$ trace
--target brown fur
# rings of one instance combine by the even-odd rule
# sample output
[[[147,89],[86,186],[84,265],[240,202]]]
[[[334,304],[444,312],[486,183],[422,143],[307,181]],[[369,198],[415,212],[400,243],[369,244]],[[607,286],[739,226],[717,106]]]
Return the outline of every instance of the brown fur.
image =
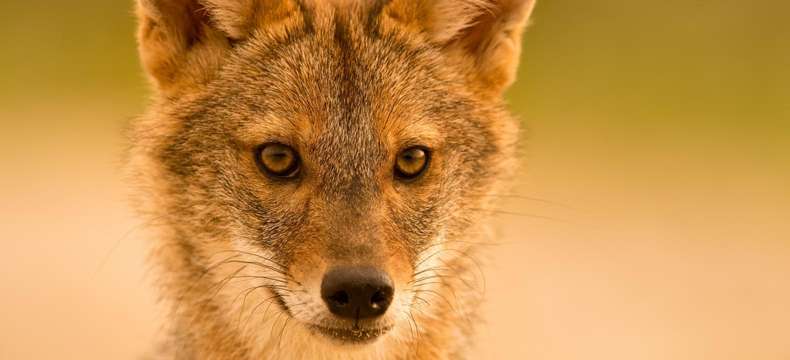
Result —
[[[437,0],[346,1],[244,0],[138,0],[140,56],[158,91],[149,112],[134,125],[131,168],[142,193],[139,207],[159,232],[153,257],[158,265],[163,299],[170,304],[170,324],[158,356],[181,359],[262,359],[285,358],[324,359],[455,359],[464,357],[471,343],[482,286],[474,253],[487,238],[484,218],[491,199],[512,170],[517,126],[502,104],[501,95],[514,79],[523,31],[534,0]],[[374,336],[378,328],[388,330],[368,345],[340,344],[312,331],[308,325],[339,328],[347,325],[328,313],[318,293],[322,276],[329,267],[348,264],[373,265],[385,269],[395,282],[396,298],[384,317],[361,324]],[[270,140],[288,144],[299,152],[304,166],[297,181],[279,181],[264,176],[255,165],[254,150]],[[412,145],[428,146],[434,152],[427,174],[413,183],[402,183],[393,178],[392,165],[399,150]]]

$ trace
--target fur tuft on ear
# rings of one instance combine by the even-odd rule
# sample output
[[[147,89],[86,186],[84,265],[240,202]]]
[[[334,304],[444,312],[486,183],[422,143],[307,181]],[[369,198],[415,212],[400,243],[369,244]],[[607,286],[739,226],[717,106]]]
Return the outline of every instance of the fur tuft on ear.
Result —
[[[221,30],[230,38],[236,40],[240,40],[248,36],[253,27],[256,16],[257,7],[256,0],[202,0],[201,3],[211,16],[215,26]]]
[[[164,92],[173,92],[186,83],[199,83],[206,80],[206,74],[220,63],[223,50],[229,47],[229,40],[241,35],[244,31],[242,25],[248,21],[242,18],[241,7],[250,0],[138,0],[137,6],[139,51],[144,68],[156,83],[158,89]]]
[[[145,69],[155,81],[159,89],[165,92],[172,92],[182,88],[184,84],[194,84],[206,81],[224,60],[225,53],[232,43],[245,40],[263,27],[279,23],[299,10],[296,0],[137,0],[137,13],[139,21],[138,39],[141,58]]]
[[[432,40],[441,43],[445,43],[457,36],[464,30],[473,26],[479,17],[488,12],[494,11],[492,4],[489,0],[437,0],[432,11],[436,14],[432,15],[433,20],[430,24],[430,28],[426,29]]]
[[[469,78],[485,93],[498,96],[511,85],[514,80],[520,54],[522,34],[537,0],[392,0],[385,9],[385,15],[412,30],[416,30],[426,35],[428,40],[444,48],[448,55],[470,69]]]

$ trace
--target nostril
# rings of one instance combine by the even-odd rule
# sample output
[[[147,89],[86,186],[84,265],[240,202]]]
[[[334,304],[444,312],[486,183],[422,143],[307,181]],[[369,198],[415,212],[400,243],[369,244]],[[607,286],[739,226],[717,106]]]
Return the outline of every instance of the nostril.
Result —
[[[388,306],[390,297],[382,291],[376,291],[372,296],[370,300],[370,304],[373,309],[380,309],[384,307]]]
[[[349,294],[345,291],[341,290],[328,297],[328,299],[338,306],[346,306],[350,302],[350,298]]]

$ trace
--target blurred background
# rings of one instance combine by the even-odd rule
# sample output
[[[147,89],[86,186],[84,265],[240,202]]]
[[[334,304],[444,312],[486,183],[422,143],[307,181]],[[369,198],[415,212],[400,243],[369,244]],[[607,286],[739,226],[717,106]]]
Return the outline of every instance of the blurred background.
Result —
[[[487,324],[482,327],[478,359],[735,359],[790,360],[790,17],[790,2],[779,0],[618,0],[543,0],[539,4],[525,42],[520,80],[507,96],[524,125],[524,167],[510,196],[505,196],[497,219],[502,239],[492,252],[487,274]],[[0,359],[134,359],[147,349],[157,335],[160,315],[145,264],[146,235],[126,205],[126,191],[119,172],[123,125],[143,110],[149,93],[136,56],[131,1],[3,0],[0,4],[0,330]]]

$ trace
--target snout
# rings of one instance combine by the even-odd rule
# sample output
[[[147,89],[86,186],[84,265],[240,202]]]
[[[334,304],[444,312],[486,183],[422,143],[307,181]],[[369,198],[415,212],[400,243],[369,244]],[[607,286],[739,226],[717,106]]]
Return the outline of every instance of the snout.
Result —
[[[341,318],[356,321],[376,318],[385,314],[393,299],[394,289],[392,280],[388,274],[381,270],[374,267],[364,266],[345,266],[332,269],[324,275],[321,287],[321,296],[331,313]]]

